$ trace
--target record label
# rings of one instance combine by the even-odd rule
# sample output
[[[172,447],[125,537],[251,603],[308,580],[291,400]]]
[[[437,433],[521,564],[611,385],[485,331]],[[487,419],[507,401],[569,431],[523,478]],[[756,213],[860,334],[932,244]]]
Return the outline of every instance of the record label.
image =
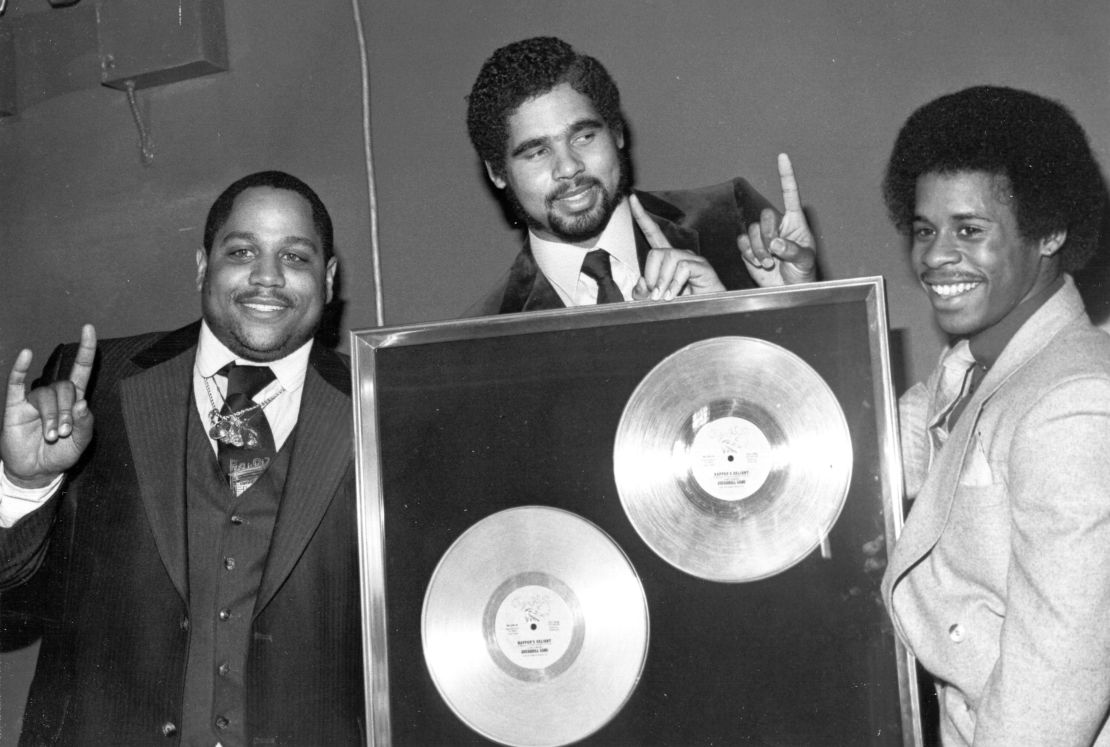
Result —
[[[493,623],[493,634],[499,651],[514,667],[507,670],[516,677],[516,666],[528,670],[553,669],[572,646],[576,627],[573,609],[577,604],[573,597],[570,602],[554,590],[557,585],[569,593],[569,588],[551,578],[546,585],[527,583],[512,590],[497,604],[498,594],[492,595],[491,606],[497,605]]]
[[[771,444],[761,430],[753,423],[740,417],[726,416],[706,423],[697,430],[690,446],[689,460],[693,476],[702,489],[715,498],[725,501],[737,501],[750,497],[762,487],[771,472],[772,460]],[[678,448],[686,445],[679,441]]]

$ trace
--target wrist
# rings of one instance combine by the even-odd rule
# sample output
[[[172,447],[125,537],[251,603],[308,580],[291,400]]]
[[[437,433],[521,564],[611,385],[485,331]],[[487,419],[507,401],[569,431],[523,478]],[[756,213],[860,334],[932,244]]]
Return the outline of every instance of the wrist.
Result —
[[[40,490],[48,487],[58,480],[62,473],[29,477],[22,477],[11,472],[5,464],[2,470],[4,480],[9,484],[17,488],[24,490]]]

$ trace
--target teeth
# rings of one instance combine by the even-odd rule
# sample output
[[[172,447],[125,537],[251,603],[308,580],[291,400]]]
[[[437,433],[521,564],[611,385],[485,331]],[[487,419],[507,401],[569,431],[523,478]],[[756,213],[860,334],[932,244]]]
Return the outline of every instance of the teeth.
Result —
[[[588,186],[584,187],[580,187],[570,191],[563,195],[560,199],[567,200],[573,200],[591,192],[592,187]]]
[[[964,283],[938,284],[929,285],[934,293],[944,298],[950,298],[968,292],[978,286],[979,282],[962,282]]]

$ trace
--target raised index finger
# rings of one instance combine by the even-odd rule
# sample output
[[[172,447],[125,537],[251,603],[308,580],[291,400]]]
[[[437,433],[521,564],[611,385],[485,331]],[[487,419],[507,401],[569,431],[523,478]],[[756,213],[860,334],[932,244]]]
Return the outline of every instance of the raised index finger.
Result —
[[[8,379],[6,399],[6,406],[10,407],[24,402],[26,391],[24,384],[29,372],[33,355],[31,350],[25,348],[19,352],[14,362]]]
[[[96,346],[96,334],[93,325],[87,324],[82,327],[81,338],[76,356],[68,378],[75,385],[77,400],[83,399],[95,360]]]
[[[778,157],[778,165],[785,212],[802,212],[802,207],[797,182],[789,156],[785,153],[780,153]]]
[[[655,222],[646,212],[635,195],[629,195],[629,202],[634,218],[644,233],[650,247],[655,248],[671,248],[669,241]]]

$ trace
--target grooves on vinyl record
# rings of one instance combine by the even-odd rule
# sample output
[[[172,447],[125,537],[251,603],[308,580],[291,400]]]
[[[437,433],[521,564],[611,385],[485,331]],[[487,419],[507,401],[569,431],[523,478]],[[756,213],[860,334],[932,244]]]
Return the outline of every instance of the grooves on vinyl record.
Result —
[[[627,403],[618,426],[614,449],[614,476],[623,507],[634,528],[649,547],[665,561],[687,573],[710,581],[739,582],[761,579],[789,569],[825,542],[843,507],[850,481],[853,455],[847,423],[835,395],[818,373],[794,353],[767,341],[740,336],[711,338],[688,345],[663,360],[643,378]]]
[[[472,729],[495,742],[520,747],[564,745],[585,738],[607,724],[627,702],[640,677],[648,650],[648,609],[640,579],[620,547],[598,527],[572,512],[545,506],[524,506],[501,511],[476,522],[453,543],[439,562],[426,591],[421,622],[425,660],[435,686],[451,710]]]

